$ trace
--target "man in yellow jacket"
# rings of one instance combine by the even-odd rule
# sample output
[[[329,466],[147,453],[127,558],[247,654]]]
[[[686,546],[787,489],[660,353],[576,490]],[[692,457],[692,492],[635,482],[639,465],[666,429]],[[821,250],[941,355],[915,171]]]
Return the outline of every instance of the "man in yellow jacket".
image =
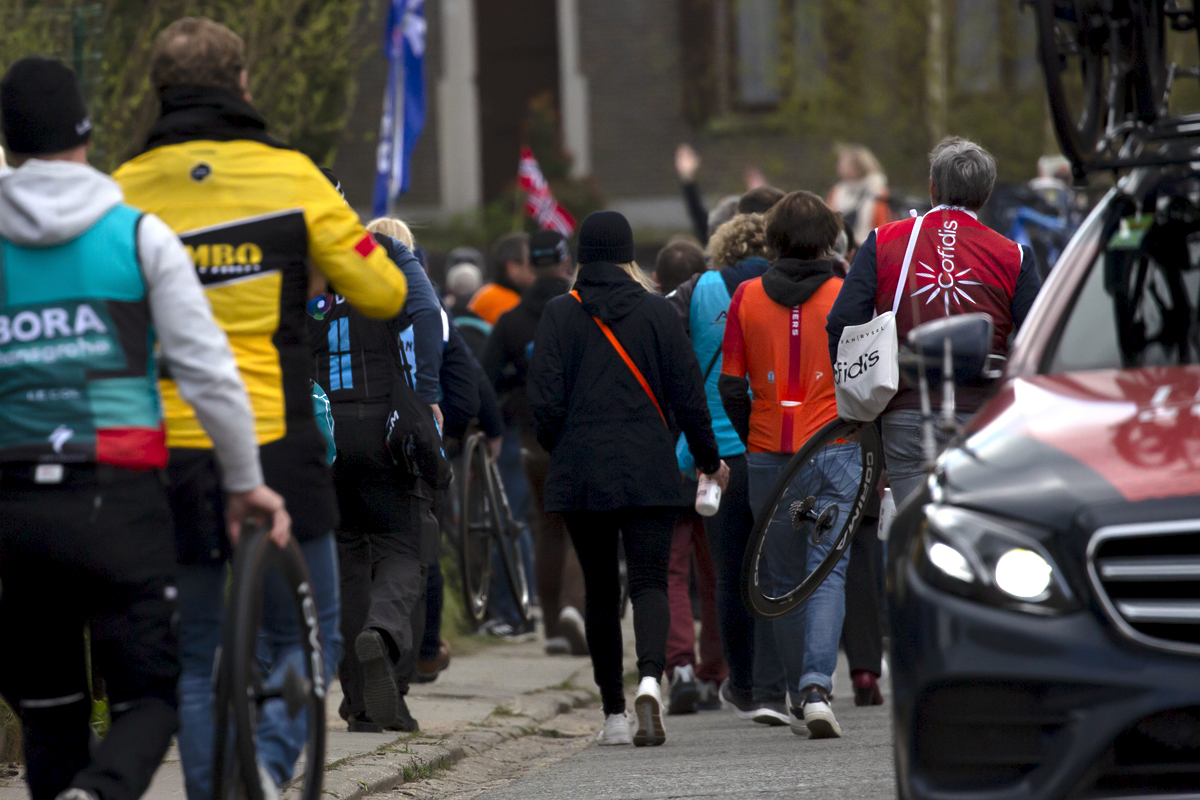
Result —
[[[332,677],[341,653],[335,540],[337,504],[323,438],[315,422],[311,394],[313,357],[306,333],[305,303],[329,286],[368,317],[388,318],[399,312],[407,294],[406,280],[317,167],[305,156],[268,137],[264,119],[250,103],[244,44],[236,33],[208,19],[183,18],[160,32],[152,53],[151,80],[163,104],[143,151],[114,173],[130,203],[162,218],[182,239],[222,329],[228,337],[252,403],[266,484],[283,495],[311,574],[324,646],[326,677]],[[170,492],[180,564],[179,587],[181,674],[179,742],[188,798],[200,800],[211,797],[213,728],[211,678],[214,655],[221,638],[226,560],[231,549],[221,517],[222,496],[211,443],[168,374],[161,381],[170,457]],[[280,700],[263,707],[258,742],[264,792],[269,799],[289,777],[305,741],[304,718],[290,720]],[[263,621],[273,660],[273,680],[300,656],[299,631],[289,597],[271,597],[269,586]]]

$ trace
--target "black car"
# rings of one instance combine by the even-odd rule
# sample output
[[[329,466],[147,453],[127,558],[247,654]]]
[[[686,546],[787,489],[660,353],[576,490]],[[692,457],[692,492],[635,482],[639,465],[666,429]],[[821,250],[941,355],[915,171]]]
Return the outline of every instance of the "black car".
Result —
[[[1162,163],[1128,173],[1086,220],[1050,275],[1015,344],[996,394],[940,459],[925,488],[902,505],[890,532],[888,570],[898,795],[914,800],[1137,797],[1154,798],[1200,797],[1200,321],[1200,163],[1180,163],[1200,152],[1200,118],[1184,118],[1144,149]]]

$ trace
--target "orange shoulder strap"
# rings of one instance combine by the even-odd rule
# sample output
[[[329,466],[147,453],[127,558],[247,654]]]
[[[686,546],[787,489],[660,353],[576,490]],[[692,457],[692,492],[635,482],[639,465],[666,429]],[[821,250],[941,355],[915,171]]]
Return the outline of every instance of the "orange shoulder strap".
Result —
[[[647,395],[651,400],[664,423],[667,427],[667,421],[660,405],[646,379],[627,352],[620,343],[610,328],[602,321],[589,313],[589,314],[606,337],[638,381]],[[582,305],[582,301],[577,291],[571,291],[570,295],[576,299]]]

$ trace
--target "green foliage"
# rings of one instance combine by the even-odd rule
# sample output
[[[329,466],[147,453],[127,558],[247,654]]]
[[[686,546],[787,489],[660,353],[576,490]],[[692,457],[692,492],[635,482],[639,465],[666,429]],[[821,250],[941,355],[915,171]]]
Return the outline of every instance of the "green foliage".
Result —
[[[0,763],[18,763],[21,759],[21,729],[20,722],[13,710],[0,698]]]
[[[91,5],[72,0],[57,5],[28,0],[8,0],[14,4],[0,13],[7,34],[0,42],[0,70],[25,55],[49,54],[85,67],[83,77],[97,124],[93,162],[109,170],[137,152],[158,111],[157,98],[149,82],[150,57],[155,35],[169,23],[183,16],[207,16],[228,25],[245,38],[252,96],[267,119],[272,134],[321,163],[329,163],[354,98],[356,71],[372,47],[377,47],[375,5],[364,0],[102,0]],[[79,11],[85,11],[87,25],[81,27]]]

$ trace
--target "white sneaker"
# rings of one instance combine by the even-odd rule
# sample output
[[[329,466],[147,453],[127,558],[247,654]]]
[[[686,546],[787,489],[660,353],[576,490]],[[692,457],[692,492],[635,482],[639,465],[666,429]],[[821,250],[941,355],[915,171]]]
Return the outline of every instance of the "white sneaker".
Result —
[[[833,714],[828,695],[816,685],[808,687],[803,699],[802,706],[804,723],[813,739],[834,738],[841,738],[841,727]]]
[[[665,729],[663,721],[663,706],[659,682],[657,679],[648,676],[641,679],[634,704],[637,726],[633,739],[634,746],[655,746],[663,744],[666,739]]]
[[[558,621],[558,633],[569,642],[571,655],[580,656],[590,655],[587,643],[585,621],[579,610],[571,606],[566,606],[561,610]]]
[[[601,746],[630,745],[633,741],[630,722],[625,713],[606,715],[603,729],[598,736],[597,743]]]
[[[263,793],[264,800],[280,800],[280,791],[273,778],[265,766],[259,763],[259,775]]]

